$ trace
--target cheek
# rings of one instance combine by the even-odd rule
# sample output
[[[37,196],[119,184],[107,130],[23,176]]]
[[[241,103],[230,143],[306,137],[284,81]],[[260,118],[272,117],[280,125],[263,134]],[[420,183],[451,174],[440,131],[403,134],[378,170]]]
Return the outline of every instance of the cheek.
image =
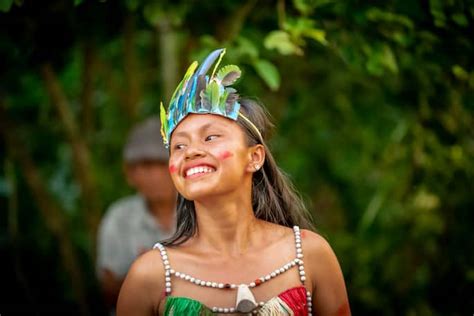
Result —
[[[221,160],[225,160],[233,156],[233,154],[231,152],[226,150],[227,151],[223,151],[218,154],[218,158]]]
[[[170,164],[169,166],[169,170],[170,174],[173,174],[177,172],[177,168],[174,164]]]

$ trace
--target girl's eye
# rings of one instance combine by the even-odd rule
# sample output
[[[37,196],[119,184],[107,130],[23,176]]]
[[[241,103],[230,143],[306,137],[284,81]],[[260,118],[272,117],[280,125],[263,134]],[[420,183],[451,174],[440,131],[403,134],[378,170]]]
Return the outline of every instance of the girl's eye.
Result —
[[[180,143],[179,143],[173,146],[174,151],[175,150],[180,150],[184,148],[185,146],[184,144]]]
[[[206,141],[210,141],[219,137],[219,135],[210,135],[206,137],[205,140]]]

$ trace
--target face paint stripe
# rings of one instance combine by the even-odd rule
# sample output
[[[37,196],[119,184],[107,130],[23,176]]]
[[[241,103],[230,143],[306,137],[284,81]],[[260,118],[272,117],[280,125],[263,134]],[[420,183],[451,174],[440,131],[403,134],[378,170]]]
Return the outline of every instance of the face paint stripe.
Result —
[[[229,151],[224,151],[219,154],[219,158],[222,160],[224,160],[234,155]]]

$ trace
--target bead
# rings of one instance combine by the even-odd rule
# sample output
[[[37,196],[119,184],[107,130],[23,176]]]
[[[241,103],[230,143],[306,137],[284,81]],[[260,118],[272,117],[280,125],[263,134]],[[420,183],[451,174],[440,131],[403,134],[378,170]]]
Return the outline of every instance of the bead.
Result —
[[[166,282],[165,285],[167,287],[171,287],[171,282]]]
[[[208,281],[204,283],[206,284],[205,285],[208,287],[210,287],[212,284],[212,282]]]
[[[224,308],[223,312],[224,310],[224,313],[228,313],[229,312],[229,308]]]
[[[265,278],[266,281],[270,280],[271,276],[270,275],[266,275]]]
[[[262,283],[262,280],[258,279],[255,280],[255,285],[258,286]]]
[[[218,288],[222,288],[220,289],[224,288],[224,284],[223,283],[219,283],[218,286]]]
[[[201,281],[200,284],[202,286],[206,285],[206,282],[205,281]]]
[[[301,278],[300,278],[303,283],[306,279],[306,277],[305,276],[301,276]]]
[[[164,260],[163,264],[164,262],[164,265],[169,265],[169,261],[168,260]]]
[[[233,289],[237,288],[237,285],[235,284],[231,284],[231,288]]]
[[[276,274],[277,273],[274,272],[270,273],[270,277],[272,277],[272,278],[276,276]]]
[[[180,277],[181,273],[180,275],[180,272],[175,272],[175,276],[178,277]]]
[[[255,282],[251,282],[249,285],[249,287],[251,287],[252,288],[256,286],[256,283]]]
[[[227,283],[225,285],[224,283],[224,288],[228,289],[231,288],[231,284]]]
[[[216,307],[212,307],[212,311],[214,312],[218,312],[218,308]]]
[[[298,258],[303,258],[303,254],[300,253],[298,254],[297,255]]]
[[[196,279],[195,279],[194,283],[198,285],[200,285],[201,281],[202,280]]]
[[[217,287],[217,283],[216,282],[212,282],[211,285],[214,289],[215,288]]]
[[[298,273],[302,276],[306,275],[305,274],[305,271],[303,270],[302,270]]]
[[[175,270],[168,268],[171,274],[174,274],[175,272]]]

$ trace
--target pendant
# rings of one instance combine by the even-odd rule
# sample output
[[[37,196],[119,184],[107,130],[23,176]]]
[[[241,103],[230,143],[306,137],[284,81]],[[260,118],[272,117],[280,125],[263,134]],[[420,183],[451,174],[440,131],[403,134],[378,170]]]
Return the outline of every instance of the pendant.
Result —
[[[255,299],[252,293],[247,285],[243,284],[241,284],[238,288],[236,304],[236,311],[242,313],[249,313],[257,307],[257,304]]]

